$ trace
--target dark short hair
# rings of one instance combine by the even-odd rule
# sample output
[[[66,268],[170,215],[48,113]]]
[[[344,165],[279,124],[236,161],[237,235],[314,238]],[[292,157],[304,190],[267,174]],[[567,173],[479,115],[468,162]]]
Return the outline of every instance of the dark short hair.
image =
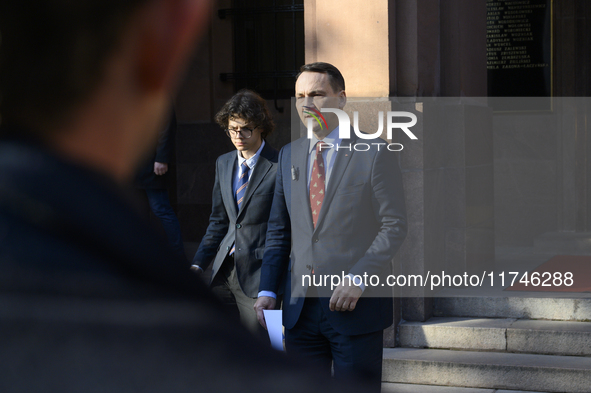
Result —
[[[215,119],[216,123],[220,125],[223,129],[227,129],[230,120],[237,118],[241,118],[245,120],[249,123],[253,123],[262,129],[261,134],[263,139],[268,135],[273,132],[275,125],[266,103],[266,102],[260,95],[253,91],[246,89],[242,89],[229,100],[225,104],[220,111],[216,114]]]
[[[139,6],[151,0],[45,0],[33,3],[20,0],[2,0],[0,5],[0,113],[3,121],[38,125],[55,124],[65,119],[76,105],[89,98],[98,87],[104,72],[107,61],[116,48],[133,14]]]
[[[329,77],[330,84],[334,92],[337,92],[341,90],[345,90],[345,82],[343,77],[340,71],[333,65],[328,63],[322,62],[316,62],[301,66],[299,72],[296,77],[296,81],[303,72],[314,72],[327,74]]]

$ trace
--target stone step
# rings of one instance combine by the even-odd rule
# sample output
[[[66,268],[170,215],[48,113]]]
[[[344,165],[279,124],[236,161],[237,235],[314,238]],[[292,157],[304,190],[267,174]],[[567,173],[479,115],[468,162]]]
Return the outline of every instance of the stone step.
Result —
[[[536,253],[554,255],[591,255],[591,232],[580,232],[576,233],[566,232],[549,232],[541,235],[534,240],[533,252]]]
[[[508,390],[487,389],[473,388],[452,387],[446,386],[422,385],[391,383],[383,383],[381,392],[384,393],[543,393],[541,392],[522,391]]]
[[[425,322],[404,322],[399,325],[400,346],[404,347],[485,351],[503,351],[507,352],[575,356],[591,356],[591,322],[578,322],[531,320],[501,319],[447,318],[434,317]]]
[[[591,321],[591,298],[574,296],[568,297],[563,294],[558,294],[554,297],[504,297],[490,296],[462,297],[442,297],[434,298],[434,315],[440,317],[508,318],[525,319],[538,319],[572,321]]]
[[[591,358],[586,357],[539,355],[507,353],[462,351],[433,349],[395,348],[384,349],[383,382],[417,384],[474,388],[516,390],[548,392],[589,392],[591,385]]]

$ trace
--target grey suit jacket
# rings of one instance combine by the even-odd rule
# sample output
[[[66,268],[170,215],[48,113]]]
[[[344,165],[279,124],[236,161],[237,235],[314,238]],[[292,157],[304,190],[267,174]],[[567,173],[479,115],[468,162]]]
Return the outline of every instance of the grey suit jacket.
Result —
[[[397,155],[383,147],[379,150],[373,142],[384,143],[382,139],[370,140],[360,140],[355,136],[349,140],[343,140],[341,146],[363,142],[371,145],[368,151],[342,150],[338,152],[316,226],[313,226],[308,194],[307,175],[309,139],[302,138],[284,147],[280,154],[275,195],[271,212],[261,275],[260,290],[278,292],[284,284],[283,321],[286,328],[291,329],[299,319],[308,285],[303,279],[303,275],[310,275],[313,268],[316,276],[352,274],[357,275],[377,275],[384,280],[391,271],[391,261],[406,236],[406,218],[405,201]],[[354,311],[342,312],[329,312],[329,301],[332,291],[329,286],[317,287],[321,303],[332,327],[340,333],[349,335],[364,334],[383,329],[392,324],[393,310],[390,286],[367,286]],[[291,276],[285,279],[286,272]]]
[[[266,143],[253,170],[240,211],[238,211],[233,193],[233,173],[237,165],[237,155],[235,151],[224,154],[217,159],[215,181],[212,198],[212,211],[208,228],[205,235],[193,260],[193,264],[199,265],[202,269],[206,269],[213,260],[211,281],[215,278],[224,260],[235,242],[236,248],[234,255],[238,278],[243,292],[250,297],[257,297],[260,279],[260,270],[265,247],[265,239],[269,215],[273,198],[277,165],[278,152]]]

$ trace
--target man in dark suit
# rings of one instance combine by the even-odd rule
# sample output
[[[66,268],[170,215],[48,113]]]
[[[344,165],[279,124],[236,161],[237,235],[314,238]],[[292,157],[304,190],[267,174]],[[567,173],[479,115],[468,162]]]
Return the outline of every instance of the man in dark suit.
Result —
[[[267,245],[263,261],[259,298],[255,306],[261,324],[265,323],[262,310],[273,307],[286,270],[291,274],[285,281],[283,322],[286,330],[286,350],[298,352],[328,374],[333,363],[335,377],[340,379],[356,375],[365,379],[368,391],[380,391],[383,330],[393,322],[392,297],[383,297],[384,289],[345,279],[333,290],[328,286],[311,286],[305,276],[319,278],[326,275],[349,276],[378,275],[383,281],[391,270],[391,261],[406,235],[405,203],[400,171],[395,154],[385,148],[383,139],[363,140],[371,147],[366,151],[358,151],[352,146],[361,141],[357,136],[341,140],[336,116],[324,112],[326,123],[313,121],[313,137],[299,139],[283,148],[280,154],[277,180],[267,236]],[[326,63],[313,63],[302,67],[296,83],[296,107],[304,124],[323,108],[343,108],[346,102],[344,79],[336,67]],[[381,150],[371,142],[382,143]]]
[[[278,152],[264,140],[274,129],[274,124],[265,101],[257,94],[248,90],[241,90],[227,102],[216,116],[216,121],[224,130],[237,149],[221,156],[216,161],[216,173],[212,199],[212,211],[208,228],[194,257],[193,264],[195,270],[201,272],[207,268],[213,260],[211,283],[212,290],[233,310],[240,315],[241,322],[254,333],[264,337],[266,333],[259,324],[253,307],[258,293],[261,263],[265,247],[265,237],[275,183]]]

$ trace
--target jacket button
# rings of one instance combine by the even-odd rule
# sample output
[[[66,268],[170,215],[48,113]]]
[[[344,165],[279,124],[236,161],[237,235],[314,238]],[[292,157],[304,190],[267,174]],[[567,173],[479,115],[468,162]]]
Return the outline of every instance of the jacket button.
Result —
[[[313,239],[314,244],[315,243],[318,243],[320,241],[318,240],[320,239],[317,238]]]
[[[241,224],[236,224],[236,228],[239,229],[241,228]]]
[[[226,249],[228,252],[230,250],[230,246],[227,246]]]
[[[310,270],[312,269],[311,265],[306,265],[306,267],[309,271]]]

